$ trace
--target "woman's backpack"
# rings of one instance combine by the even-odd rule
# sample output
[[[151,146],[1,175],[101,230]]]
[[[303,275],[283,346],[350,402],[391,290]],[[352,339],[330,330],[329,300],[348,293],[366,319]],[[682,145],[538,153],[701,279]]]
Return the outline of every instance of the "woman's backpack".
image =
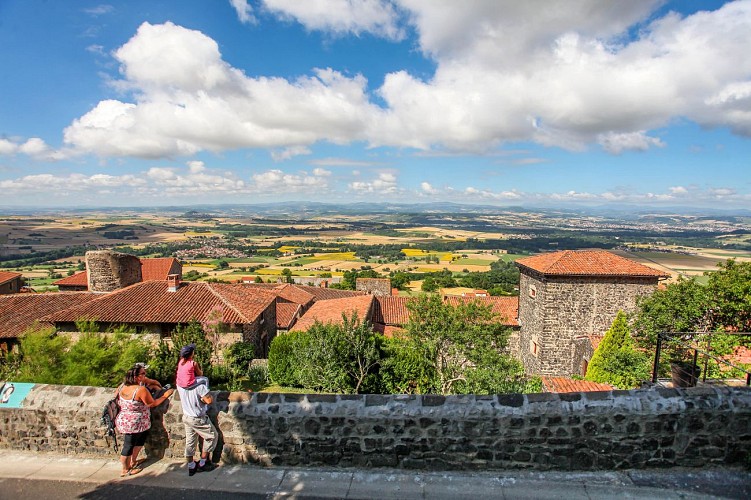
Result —
[[[117,434],[116,436],[115,420],[120,410],[118,402],[119,393],[118,391],[118,396],[108,401],[104,406],[101,418],[101,422],[105,427],[105,438],[112,437],[113,441],[113,448],[116,453],[118,451]]]

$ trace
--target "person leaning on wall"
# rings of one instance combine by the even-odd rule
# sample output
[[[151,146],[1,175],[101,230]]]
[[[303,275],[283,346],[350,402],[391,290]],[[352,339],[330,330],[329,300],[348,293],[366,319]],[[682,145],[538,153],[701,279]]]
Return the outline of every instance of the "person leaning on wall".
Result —
[[[124,437],[120,460],[122,467],[121,477],[138,474],[142,470],[139,466],[142,462],[136,459],[144,445],[151,425],[151,413],[150,409],[160,405],[174,393],[174,389],[168,389],[161,397],[154,399],[146,385],[146,368],[142,365],[138,364],[126,372],[123,384],[118,387],[116,394],[120,410],[115,420],[115,425],[117,429]]]

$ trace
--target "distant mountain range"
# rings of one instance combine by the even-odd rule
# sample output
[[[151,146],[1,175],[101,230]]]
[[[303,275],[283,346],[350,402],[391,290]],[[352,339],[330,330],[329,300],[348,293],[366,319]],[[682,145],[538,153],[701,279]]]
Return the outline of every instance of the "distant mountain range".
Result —
[[[501,206],[461,204],[448,202],[420,203],[413,204],[392,202],[337,204],[317,202],[294,201],[286,202],[251,204],[202,204],[186,206],[138,207],[81,207],[71,208],[31,207],[0,207],[0,215],[41,215],[87,213],[125,213],[129,212],[203,216],[222,216],[243,215],[247,216],[306,217],[321,215],[364,215],[375,214],[389,215],[411,213],[470,214],[537,213],[544,214],[597,216],[622,219],[637,219],[648,215],[719,216],[751,217],[751,209],[734,209],[702,208],[679,206],[664,207],[640,206],[622,204],[618,205],[547,207]]]

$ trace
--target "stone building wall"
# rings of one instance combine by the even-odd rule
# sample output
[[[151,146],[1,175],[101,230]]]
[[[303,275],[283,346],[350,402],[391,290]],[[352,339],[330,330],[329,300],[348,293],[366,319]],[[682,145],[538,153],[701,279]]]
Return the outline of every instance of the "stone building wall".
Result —
[[[519,355],[528,373],[551,376],[567,376],[580,373],[580,361],[576,356],[575,338],[590,335],[602,335],[609,329],[619,309],[629,312],[635,309],[637,297],[651,294],[656,288],[656,279],[631,277],[618,278],[592,277],[549,277],[523,272],[520,277],[519,318],[521,327],[519,347]]]
[[[277,332],[276,323],[276,305],[273,301],[255,321],[250,324],[244,325],[242,339],[236,339],[253,343],[255,350],[255,357],[260,358],[267,358],[270,345]]]
[[[356,278],[356,290],[365,292],[365,293],[376,296],[391,296],[391,283],[389,278]]]
[[[272,466],[281,465],[388,467],[423,469],[513,469],[604,470],[653,467],[695,467],[745,464],[751,442],[751,388],[701,388],[554,394],[514,394],[493,396],[333,395],[217,393],[211,415],[222,435],[216,457],[227,463],[255,463]],[[116,455],[103,436],[99,421],[102,406],[112,395],[113,389],[40,385],[33,388],[20,409],[0,408],[0,448],[73,454]],[[173,397],[168,406],[152,413],[152,432],[144,448],[150,457],[182,457],[185,444],[180,405]]]
[[[85,256],[88,273],[88,290],[94,292],[111,292],[142,281],[141,262],[138,257],[132,255],[106,250],[101,251],[88,251]]]

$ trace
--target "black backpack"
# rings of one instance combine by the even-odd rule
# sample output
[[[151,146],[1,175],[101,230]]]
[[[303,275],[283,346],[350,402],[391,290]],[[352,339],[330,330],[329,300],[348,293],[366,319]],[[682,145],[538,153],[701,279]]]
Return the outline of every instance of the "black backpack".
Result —
[[[101,421],[105,428],[105,440],[108,436],[113,438],[113,448],[116,453],[118,450],[118,446],[115,425],[115,420],[120,410],[118,402],[118,395],[116,397],[108,401],[105,405],[102,412]]]

